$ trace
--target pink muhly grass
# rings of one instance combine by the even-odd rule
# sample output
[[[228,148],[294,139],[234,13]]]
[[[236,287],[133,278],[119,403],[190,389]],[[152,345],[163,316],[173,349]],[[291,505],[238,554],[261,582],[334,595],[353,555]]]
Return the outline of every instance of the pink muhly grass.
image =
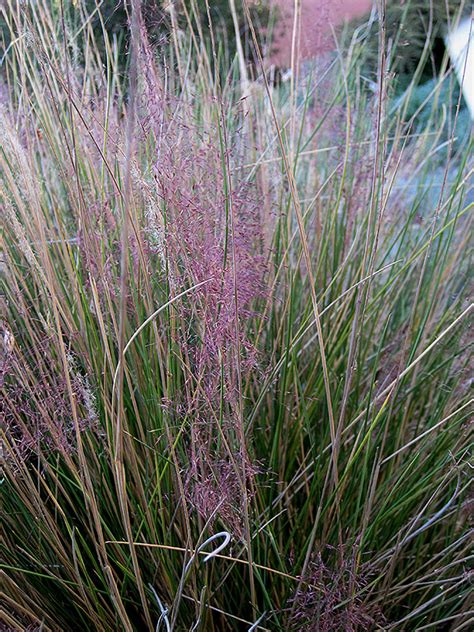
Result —
[[[226,231],[224,212],[226,202],[219,186],[213,197],[210,190],[211,182],[206,182],[206,164],[209,157],[203,151],[198,160],[202,159],[200,179],[193,184],[191,195],[182,194],[179,178],[168,179],[163,175],[162,195],[172,216],[166,231],[166,246],[169,256],[176,266],[174,279],[180,284],[186,281],[196,284],[205,280],[209,281],[198,292],[191,310],[186,316],[193,316],[198,340],[188,349],[195,364],[196,376],[204,375],[204,383],[209,395],[213,394],[219,378],[215,371],[222,361],[226,374],[227,397],[231,397],[236,386],[233,381],[232,366],[235,359],[235,350],[238,342],[244,353],[244,368],[252,365],[254,354],[245,334],[245,323],[254,315],[252,304],[262,293],[263,261],[255,252],[253,241],[259,230],[253,219],[254,206],[244,193],[234,195],[233,205],[239,221],[234,229],[235,262],[231,259],[230,242],[226,245],[232,238]]]
[[[239,342],[244,354],[244,366],[252,366],[254,354],[245,332],[247,324],[255,314],[254,302],[264,295],[265,263],[261,253],[262,235],[257,202],[251,187],[244,183],[233,183],[232,191],[226,192],[220,150],[208,133],[193,126],[191,118],[184,124],[185,111],[169,113],[173,104],[164,97],[152,60],[150,49],[144,43],[142,58],[144,82],[143,97],[146,108],[142,113],[143,128],[154,134],[156,141],[156,157],[152,179],[146,186],[147,206],[147,234],[150,249],[159,255],[164,275],[172,293],[187,284],[207,283],[194,293],[192,306],[181,301],[177,308],[190,324],[189,332],[183,332],[181,341],[193,362],[193,371],[196,377],[204,375],[206,386],[215,385],[214,374],[217,365],[223,362],[227,372],[228,394],[234,389],[230,368],[233,360],[229,357]],[[233,232],[229,226],[229,206],[233,208],[234,222]]]
[[[217,131],[204,129],[194,122],[187,104],[174,102],[165,94],[144,32],[140,61],[143,80],[140,122],[147,137],[154,139],[156,156],[151,177],[142,177],[147,207],[146,213],[148,246],[158,259],[162,274],[171,294],[175,294],[184,287],[206,282],[193,295],[192,301],[180,301],[175,308],[180,323],[176,335],[189,375],[186,399],[182,404],[191,423],[187,493],[190,504],[207,521],[219,516],[234,533],[241,533],[242,502],[249,499],[251,483],[256,473],[244,446],[240,445],[235,430],[240,385],[236,365],[237,353],[243,378],[256,366],[256,352],[248,336],[258,299],[264,296],[265,261],[262,252],[262,229],[259,209],[252,186],[234,178],[228,191],[223,163],[232,163],[232,150],[219,145]],[[225,422],[219,422],[223,404],[225,408]]]
[[[323,553],[319,552],[313,556],[301,585],[290,600],[291,611],[289,629],[300,632],[353,632],[373,629],[374,625],[384,623],[384,618],[379,608],[366,603],[361,593],[367,585],[371,574],[368,564],[357,564],[357,552],[355,547],[348,551],[347,547],[336,549],[328,546],[323,557]]]
[[[7,459],[12,462],[26,461],[34,455],[57,451],[69,454],[76,450],[77,443],[76,430],[73,420],[73,409],[66,378],[61,371],[56,371],[56,364],[51,353],[53,341],[45,339],[28,357],[24,357],[17,350],[12,350],[4,360],[3,394],[0,406],[0,415],[3,419],[8,442],[15,454],[15,458]],[[95,397],[87,377],[81,374],[74,359],[68,356],[71,388],[75,406],[78,413],[78,425],[81,432],[88,430],[98,432],[98,416]],[[38,361],[38,356],[42,356],[43,361]]]
[[[210,452],[203,442],[196,444],[194,451],[196,456],[191,465],[186,486],[186,491],[189,504],[211,528],[218,517],[228,530],[236,536],[242,538],[245,530],[243,503],[254,497],[254,480],[259,472],[258,467],[250,461],[247,454],[242,450],[230,456]],[[242,489],[244,485],[246,490],[245,495]]]
[[[98,294],[102,301],[107,294],[113,299],[118,298],[119,292],[118,266],[120,255],[118,236],[117,221],[110,200],[94,201],[89,205],[88,214],[88,221],[87,230],[83,227],[78,231],[77,239],[81,263],[86,273],[85,287],[89,289],[92,279],[98,288]]]

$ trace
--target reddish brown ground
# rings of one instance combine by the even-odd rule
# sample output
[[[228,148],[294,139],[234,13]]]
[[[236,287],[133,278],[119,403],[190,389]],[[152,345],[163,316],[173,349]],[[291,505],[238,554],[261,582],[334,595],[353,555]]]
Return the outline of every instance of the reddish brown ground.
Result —
[[[341,24],[344,20],[358,17],[371,10],[373,0],[301,0],[301,32],[298,42],[298,49],[300,58],[305,59],[313,57],[332,48],[334,42],[332,29]],[[294,16],[294,0],[271,0],[272,3],[278,7],[281,17],[275,40],[275,50],[272,56],[272,62],[279,66],[289,66],[291,61],[291,53]]]

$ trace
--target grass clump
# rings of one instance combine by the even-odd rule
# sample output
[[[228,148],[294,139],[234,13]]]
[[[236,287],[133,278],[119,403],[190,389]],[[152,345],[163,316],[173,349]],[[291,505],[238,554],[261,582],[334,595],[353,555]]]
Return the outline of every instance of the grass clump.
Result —
[[[368,90],[361,70],[363,39],[354,38],[348,52],[300,74],[295,61],[291,83],[271,88],[262,69],[253,84],[240,75],[242,59],[223,74],[216,38],[201,38],[199,25],[190,18],[183,33],[158,51],[148,42],[139,2],[133,2],[128,77],[123,76],[114,39],[100,41],[86,16],[73,19],[45,0],[29,6],[9,1],[3,12],[11,43],[4,55],[1,111],[2,281],[1,377],[3,424],[3,624],[13,630],[254,630],[465,629],[469,621],[469,417],[472,413],[469,318],[472,140],[458,129],[459,99],[447,99],[440,118],[435,100],[425,124],[414,129],[409,90],[393,109],[383,19],[379,23],[379,68],[376,91]],[[438,79],[439,90],[454,86],[448,68]]]

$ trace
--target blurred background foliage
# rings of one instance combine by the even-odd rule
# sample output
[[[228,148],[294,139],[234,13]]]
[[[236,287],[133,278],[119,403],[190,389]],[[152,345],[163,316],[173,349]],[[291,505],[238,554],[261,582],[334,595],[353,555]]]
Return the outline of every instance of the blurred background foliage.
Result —
[[[438,85],[437,78],[450,69],[450,62],[445,47],[444,38],[448,30],[472,10],[471,2],[464,0],[388,0],[386,4],[385,27],[385,43],[389,73],[387,87],[394,107],[408,89],[411,95],[405,119],[411,120],[413,129],[427,127],[434,112],[443,117],[443,107],[452,112],[459,101],[457,123],[460,137],[470,132],[470,117],[464,102],[460,97],[457,80],[453,76],[449,77],[450,88],[445,81],[442,89],[433,89]],[[236,33],[230,0],[142,0],[143,16],[150,41],[158,53],[165,48],[172,35],[174,24],[182,38],[191,37],[191,27],[204,41],[200,43],[211,49],[209,19],[212,25],[222,76],[226,76],[236,57]],[[63,14],[65,27],[70,34],[76,33],[86,19],[92,28],[96,48],[106,60],[106,41],[114,45],[117,67],[126,75],[128,66],[129,17],[130,0],[50,0],[50,11],[59,21]],[[371,17],[367,15],[345,25],[342,35],[342,50],[348,50],[355,35],[363,37],[364,45],[358,49],[363,58],[359,66],[368,87],[376,85],[379,60],[379,16],[374,10]],[[248,5],[264,54],[271,60],[271,52],[279,45],[271,42],[278,16],[270,0],[250,0]],[[245,14],[243,0],[235,0],[239,33],[250,72],[255,68],[255,54]],[[11,43],[4,18],[0,12],[1,46],[5,52]],[[84,58],[84,51],[74,44],[77,38],[69,36],[72,59],[80,65]],[[22,10],[30,12],[34,22],[35,3],[21,2]],[[8,10],[16,11],[20,5],[17,0],[4,0]],[[452,121],[446,121],[446,135],[449,136]],[[278,78],[285,69],[281,68],[271,75]],[[165,63],[173,63],[169,56]]]
[[[452,70],[450,60],[445,45],[445,38],[449,30],[454,29],[459,22],[470,14],[472,3],[465,0],[402,0],[387,2],[385,18],[385,45],[389,75],[386,83],[389,95],[392,100],[391,111],[395,110],[403,100],[406,105],[404,119],[410,122],[411,131],[427,130],[430,126],[437,125],[444,119],[443,131],[440,137],[440,142],[446,141],[451,135],[455,124],[454,147],[462,143],[471,130],[470,114],[461,96],[459,83]],[[376,85],[380,59],[379,22],[375,14],[372,19],[365,18],[352,22],[347,26],[344,41],[348,49],[354,33],[363,32],[364,42],[362,53],[361,67],[368,85]],[[446,158],[447,149],[438,153],[440,165]],[[408,92],[411,98],[405,99]],[[443,76],[445,81],[438,81]]]
[[[194,28],[198,27],[209,45],[210,23],[211,22],[221,61],[228,67],[232,62],[236,52],[236,34],[229,0],[142,0],[143,14],[150,40],[153,44],[160,46],[170,39],[174,22],[183,33],[189,32],[189,20]],[[130,0],[104,0],[100,3],[103,25],[97,13],[92,24],[100,40],[100,34],[104,26],[109,35],[116,37],[121,41],[122,65],[126,67],[126,61],[128,42],[128,21]],[[250,13],[259,33],[264,34],[268,23],[269,12],[267,0],[250,0],[249,5]],[[242,0],[236,0],[235,4],[241,37],[245,43],[245,51],[249,61],[252,57],[251,48],[249,44],[248,32]],[[91,13],[98,2],[97,0],[85,0],[84,5],[85,13]]]
[[[389,72],[386,83],[393,110],[406,93],[410,91],[405,117],[413,131],[424,129],[431,124],[438,124],[432,119],[445,116],[445,112],[455,112],[459,104],[459,111],[456,117],[456,143],[462,142],[471,129],[469,113],[459,92],[459,84],[451,72],[443,82],[438,82],[439,77],[450,70],[450,63],[444,43],[446,32],[471,11],[472,5],[468,0],[388,0],[386,4],[385,25],[385,45]],[[190,38],[192,29],[211,54],[209,19],[212,24],[222,77],[226,77],[237,55],[236,37],[231,0],[141,0],[146,29],[150,41],[159,55],[161,50],[172,50],[165,45],[171,40],[174,24],[181,38]],[[128,68],[129,17],[130,0],[49,0],[51,14],[59,21],[64,14],[64,23],[68,34],[76,34],[85,21],[90,24],[95,41],[94,46],[105,61],[107,41],[111,44],[116,56],[116,65],[125,76]],[[359,68],[368,88],[375,89],[379,63],[380,23],[377,11],[346,24],[341,34],[342,50],[348,52],[354,37],[362,37],[364,45],[357,48],[361,56]],[[271,61],[271,52],[279,45],[272,42],[272,33],[277,32],[278,15],[270,0],[249,0],[248,7],[265,56]],[[245,15],[243,0],[235,0],[234,5],[239,26],[239,34],[251,76],[256,66],[254,49]],[[69,35],[71,57],[76,64],[82,64],[85,54],[75,42],[81,39]],[[6,52],[11,42],[4,18],[0,12],[1,47]],[[454,122],[453,116],[446,118],[443,137],[450,137]],[[28,12],[34,23],[35,3],[21,2],[22,10]],[[19,0],[4,0],[7,10],[16,11],[20,6]],[[286,69],[280,67],[271,77],[280,78]],[[168,56],[165,63],[173,64],[174,60]],[[444,153],[440,151],[439,159],[444,160]],[[0,75],[5,70],[1,64]],[[212,63],[212,54],[207,55]]]
[[[459,102],[458,135],[463,136],[470,132],[470,117],[464,102],[460,97],[456,77],[449,77],[450,88],[445,81],[440,89],[433,89],[438,85],[437,78],[450,69],[450,62],[445,47],[444,38],[448,30],[472,10],[471,2],[464,0],[388,0],[386,4],[385,25],[385,43],[389,71],[388,90],[394,106],[408,89],[412,93],[405,119],[411,120],[413,129],[427,127],[434,112],[443,117],[443,106],[451,112]],[[191,37],[191,27],[204,41],[200,43],[211,49],[209,19],[212,25],[222,76],[226,76],[236,57],[236,33],[230,0],[141,0],[148,37],[158,53],[165,49],[175,25],[182,38]],[[68,33],[76,33],[86,19],[92,28],[96,48],[106,60],[106,41],[114,45],[117,66],[126,75],[128,67],[129,17],[130,0],[50,0],[50,11],[59,21],[64,14],[64,23]],[[379,16],[374,10],[371,16],[364,16],[345,25],[342,35],[342,50],[348,50],[355,35],[363,37],[364,46],[358,48],[362,55],[359,66],[368,87],[376,85],[379,60]],[[248,5],[264,54],[271,60],[271,52],[279,45],[271,42],[279,15],[270,0],[250,0]],[[256,66],[254,49],[245,15],[243,0],[235,0],[239,33],[250,72]],[[1,46],[5,52],[11,43],[4,18],[0,12]],[[74,45],[75,37],[69,37],[71,53],[74,61],[81,65],[85,53]],[[34,22],[35,3],[21,2],[22,9],[30,12]],[[8,10],[16,11],[20,5],[17,0],[4,0]],[[446,121],[446,136],[449,136],[452,121]],[[278,78],[285,69],[281,68],[271,75]],[[166,63],[174,63],[168,57]]]
[[[419,73],[418,84],[430,81],[441,69],[445,52],[443,39],[446,31],[459,15],[468,14],[472,3],[462,0],[389,0],[386,5],[386,40],[390,55],[391,70],[396,73],[398,90],[404,90],[410,82],[415,72]],[[143,12],[150,40],[158,46],[170,38],[174,21],[179,30],[187,33],[190,19],[194,27],[198,25],[205,39],[209,36],[209,15],[211,20],[222,63],[228,67],[234,58],[236,51],[236,34],[229,0],[142,0]],[[59,17],[63,6],[66,22],[72,27],[82,24],[84,15],[89,17],[98,43],[103,42],[103,32],[118,43],[121,68],[127,70],[129,0],[51,0],[51,13],[57,12]],[[264,45],[277,16],[270,0],[249,0],[248,5],[255,27]],[[379,40],[379,23],[376,18],[365,32],[364,63],[369,78],[377,73]],[[240,35],[248,62],[253,61],[253,52],[245,16],[243,0],[234,0]],[[367,20],[367,16],[349,24],[346,32],[349,36]],[[1,26],[4,49],[10,44],[4,22]],[[12,9],[18,4],[16,0],[5,0]],[[270,44],[264,52],[271,53]],[[24,1],[23,9],[30,3]]]
[[[228,68],[232,62],[236,51],[236,34],[229,0],[141,0],[142,12],[150,41],[155,46],[163,45],[170,39],[174,22],[180,31],[189,34],[189,20],[194,28],[198,27],[210,47],[209,28],[209,18],[214,32],[220,60],[223,66]],[[131,4],[130,0],[50,0],[50,11],[59,21],[64,13],[66,27],[73,32],[83,24],[85,16],[92,27],[98,49],[105,59],[105,32],[111,42],[115,42],[119,54],[118,63],[125,73],[128,65],[129,19]],[[268,1],[264,0],[250,0],[249,5],[250,13],[257,31],[263,38],[269,21]],[[235,5],[240,32],[248,61],[253,59],[242,0],[236,0]],[[21,6],[22,10],[34,13],[34,5],[27,1],[21,3],[17,0],[3,0],[4,11],[15,11]],[[1,48],[6,51],[11,43],[10,33],[3,15],[0,11]],[[82,51],[75,51],[80,58]]]
[[[444,38],[449,28],[453,28],[459,19],[468,14],[472,7],[471,3],[464,0],[400,0],[386,2],[385,38],[390,58],[390,70],[397,75],[397,85],[399,90],[405,89],[411,81],[414,74],[418,73],[418,83],[430,82],[441,71],[445,54]],[[379,20],[373,20],[365,34],[364,63],[368,75],[376,76],[379,58]],[[367,18],[352,23],[349,28],[349,35],[364,22]]]

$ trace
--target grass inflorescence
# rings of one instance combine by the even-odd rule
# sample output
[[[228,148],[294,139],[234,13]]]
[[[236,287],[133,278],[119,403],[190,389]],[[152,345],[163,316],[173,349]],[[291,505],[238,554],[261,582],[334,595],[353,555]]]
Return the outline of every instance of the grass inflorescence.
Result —
[[[230,67],[213,32],[211,11],[205,38],[191,1],[180,18],[187,24],[158,47],[149,42],[138,0],[130,5],[130,40],[126,75],[117,39],[96,28],[101,10],[43,0],[33,3],[8,1],[2,10],[9,45],[2,55],[0,173],[2,216],[0,383],[2,397],[3,625],[11,630],[216,630],[462,630],[469,626],[471,472],[469,462],[472,403],[471,319],[472,141],[460,114],[463,104],[446,58],[423,103],[413,107],[417,75],[402,96],[391,94],[393,43],[387,39],[381,2],[378,15],[379,61],[375,83],[364,76],[364,27],[359,28],[340,53],[303,65],[294,57],[290,82],[272,85],[249,11],[246,46],[255,45],[251,72],[239,52]]]

